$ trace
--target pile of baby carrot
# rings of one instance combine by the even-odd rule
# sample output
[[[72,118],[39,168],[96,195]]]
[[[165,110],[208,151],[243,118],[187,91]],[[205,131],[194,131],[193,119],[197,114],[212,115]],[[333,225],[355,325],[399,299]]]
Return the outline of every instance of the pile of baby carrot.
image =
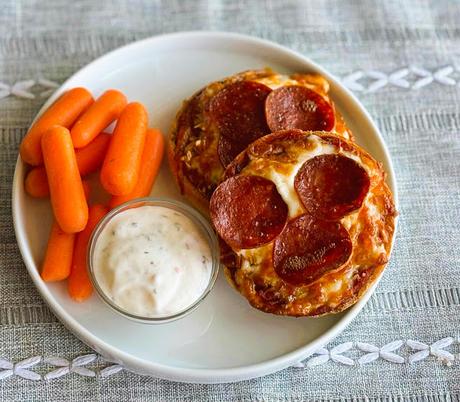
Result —
[[[110,209],[128,200],[149,195],[162,160],[164,141],[160,130],[148,128],[148,115],[144,106],[139,102],[127,103],[126,96],[116,90],[108,90],[95,100],[89,91],[84,88],[75,88],[66,92],[52,105],[43,114],[32,126],[22,141],[20,148],[21,159],[32,166],[25,179],[25,190],[33,197],[50,197],[54,218],[42,267],[41,274],[44,281],[59,281],[68,279],[68,292],[75,301],[83,301],[91,295],[92,287],[88,274],[86,258],[89,239],[96,225]],[[90,203],[90,183],[82,178],[100,169],[99,182],[111,196],[107,205]],[[102,131],[116,121],[113,135]]]

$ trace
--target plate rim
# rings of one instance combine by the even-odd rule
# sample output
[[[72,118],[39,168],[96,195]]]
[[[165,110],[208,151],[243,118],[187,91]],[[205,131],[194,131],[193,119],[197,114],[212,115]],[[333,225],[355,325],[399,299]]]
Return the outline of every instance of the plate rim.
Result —
[[[343,331],[362,309],[380,281],[383,271],[375,283],[355,305],[346,311],[342,318],[314,340],[294,350],[271,359],[254,364],[228,368],[189,368],[165,365],[139,358],[113,346],[93,334],[70,315],[54,299],[46,284],[41,280],[26,243],[24,227],[19,209],[19,189],[23,184],[25,165],[18,154],[12,185],[12,212],[14,229],[18,246],[26,268],[40,295],[61,323],[79,339],[103,356],[108,355],[122,363],[124,368],[135,372],[169,380],[191,383],[229,383],[259,377],[279,371],[312,355],[314,351],[328,343]],[[243,42],[247,44],[267,48],[273,52],[282,53],[323,75],[350,99],[361,115],[373,129],[387,162],[387,172],[396,207],[398,207],[398,192],[396,178],[390,153],[377,126],[367,111],[358,99],[328,71],[302,54],[272,41],[244,34],[220,31],[185,31],[152,36],[127,44],[112,50],[87,64],[70,76],[46,101],[35,116],[34,122],[43,112],[65,89],[70,81],[85,73],[99,63],[128,48],[142,47],[148,44],[160,41],[190,37],[212,40],[218,39]],[[398,221],[396,217],[392,248],[395,241]]]

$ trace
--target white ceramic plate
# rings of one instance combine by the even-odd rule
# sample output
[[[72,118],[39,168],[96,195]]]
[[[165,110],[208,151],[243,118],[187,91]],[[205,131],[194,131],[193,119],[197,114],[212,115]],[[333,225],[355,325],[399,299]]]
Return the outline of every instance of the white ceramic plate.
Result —
[[[74,303],[68,298],[65,283],[45,284],[40,280],[38,268],[43,257],[51,220],[51,211],[47,200],[38,201],[25,194],[23,186],[25,165],[18,159],[13,186],[13,214],[17,240],[26,266],[32,279],[44,299],[59,319],[80,339],[98,352],[134,371],[176,381],[210,383],[238,381],[272,373],[305,358],[340,333],[362,308],[371,294],[372,289],[355,306],[344,313],[319,319],[278,317],[255,310],[227,284],[221,272],[215,287],[211,294],[197,310],[182,320],[158,326],[149,326],[129,321],[115,314],[95,295],[83,304]],[[281,72],[319,72],[329,79],[331,86],[331,95],[361,145],[383,163],[388,174],[388,182],[397,199],[394,175],[389,155],[378,130],[364,109],[352,94],[338,83],[330,74],[303,56],[273,43],[250,37],[235,34],[211,32],[189,32],[153,37],[118,49],[98,59],[79,71],[63,84],[41,109],[47,108],[63,91],[76,86],[88,87],[96,96],[108,88],[116,88],[124,92],[130,100],[140,101],[149,109],[151,126],[157,126],[167,133],[181,101],[209,82],[243,70],[269,66]],[[181,199],[165,161],[162,167],[152,195]]]

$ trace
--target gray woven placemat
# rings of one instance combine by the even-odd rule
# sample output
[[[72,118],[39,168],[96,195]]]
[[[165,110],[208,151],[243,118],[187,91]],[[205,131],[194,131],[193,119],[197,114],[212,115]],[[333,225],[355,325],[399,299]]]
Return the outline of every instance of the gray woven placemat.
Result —
[[[1,0],[0,5],[0,369],[0,400],[107,401],[142,400],[283,400],[337,399],[350,400],[460,400],[460,308],[460,90],[460,4],[453,1],[279,1],[273,0],[165,1],[84,1],[74,2]],[[394,255],[376,292],[361,314],[339,338],[299,366],[262,378],[235,384],[203,385],[178,384],[133,374],[103,361],[65,329],[44,305],[27,274],[18,251],[12,226],[10,197],[13,172],[19,143],[33,117],[52,89],[89,61],[123,44],[159,33],[197,29],[238,31],[273,40],[303,53],[323,65],[356,93],[379,125],[392,155],[399,185],[401,218]]]

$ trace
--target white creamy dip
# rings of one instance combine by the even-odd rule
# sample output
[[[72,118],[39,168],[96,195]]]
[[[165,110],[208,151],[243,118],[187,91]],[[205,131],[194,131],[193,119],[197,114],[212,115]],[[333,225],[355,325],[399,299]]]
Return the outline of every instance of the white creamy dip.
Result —
[[[126,210],[113,217],[100,234],[93,255],[93,270],[95,279],[103,292],[114,304],[129,313],[145,317],[162,317],[181,312],[198,300],[209,284],[212,268],[211,249],[203,234],[193,221],[179,212],[161,206],[144,206]]]

